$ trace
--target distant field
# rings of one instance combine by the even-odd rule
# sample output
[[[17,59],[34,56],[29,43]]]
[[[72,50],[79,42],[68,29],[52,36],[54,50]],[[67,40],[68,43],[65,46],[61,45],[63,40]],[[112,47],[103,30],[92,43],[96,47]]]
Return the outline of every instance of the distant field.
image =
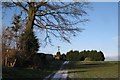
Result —
[[[87,62],[73,61],[71,62],[67,65],[65,66],[68,70],[68,74],[69,76],[67,77],[72,78],[118,78],[118,62],[116,61],[107,61],[101,62],[103,61],[99,62],[101,61]]]

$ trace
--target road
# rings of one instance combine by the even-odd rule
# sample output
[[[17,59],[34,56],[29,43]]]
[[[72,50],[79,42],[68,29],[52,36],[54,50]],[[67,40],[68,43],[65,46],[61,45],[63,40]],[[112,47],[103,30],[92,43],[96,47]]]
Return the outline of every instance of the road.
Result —
[[[68,75],[68,71],[64,69],[63,68],[64,65],[69,63],[69,61],[65,61],[62,65],[59,71],[55,73],[55,74],[52,79],[53,80],[66,80]]]

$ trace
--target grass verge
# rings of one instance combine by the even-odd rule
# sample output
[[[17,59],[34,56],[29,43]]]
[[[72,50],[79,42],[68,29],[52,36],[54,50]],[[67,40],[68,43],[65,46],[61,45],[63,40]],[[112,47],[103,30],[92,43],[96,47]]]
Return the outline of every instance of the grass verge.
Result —
[[[5,80],[8,79],[9,80],[11,79],[14,80],[12,79],[17,80],[15,79],[19,80],[18,79],[24,80],[22,79],[27,80],[31,80],[29,79],[34,80],[38,80],[36,79],[41,80],[50,74],[57,71],[57,69],[58,71],[60,67],[63,62],[64,61],[55,61],[50,64],[46,66],[48,67],[44,69],[33,69],[19,68],[3,68],[2,73],[2,75],[3,79],[1,80]]]

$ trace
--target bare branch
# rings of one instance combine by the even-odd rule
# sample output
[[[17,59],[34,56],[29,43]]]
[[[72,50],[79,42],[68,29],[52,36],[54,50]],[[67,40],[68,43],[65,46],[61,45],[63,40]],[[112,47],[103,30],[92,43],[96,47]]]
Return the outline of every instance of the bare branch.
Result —
[[[23,9],[24,9],[27,13],[28,11],[26,7],[21,4],[23,3],[17,2],[18,3],[12,2]]]
[[[43,2],[46,0],[43,0],[43,1],[39,3],[36,7],[38,9],[44,4],[48,2]]]
[[[88,9],[88,4],[84,2],[48,2],[44,0],[40,1],[42,2],[23,2],[25,3],[19,2],[15,3],[14,1],[14,5],[19,7],[23,9],[26,13],[27,11],[26,20],[27,21],[26,24],[28,29],[29,29],[28,27],[31,27],[36,26],[45,31],[46,32],[45,35],[46,33],[46,38],[50,38],[50,34],[54,35],[56,37],[60,37],[60,38],[65,40],[69,42],[69,36],[72,35],[72,36],[76,35],[77,32],[82,32],[80,31],[84,30],[79,27],[74,26],[79,23],[84,23],[88,21],[88,19],[84,19],[83,15],[84,16],[88,14],[87,13],[86,9]]]
[[[43,4],[43,6],[47,6],[49,8],[53,10],[56,10],[57,8],[51,5],[46,3],[47,4]]]

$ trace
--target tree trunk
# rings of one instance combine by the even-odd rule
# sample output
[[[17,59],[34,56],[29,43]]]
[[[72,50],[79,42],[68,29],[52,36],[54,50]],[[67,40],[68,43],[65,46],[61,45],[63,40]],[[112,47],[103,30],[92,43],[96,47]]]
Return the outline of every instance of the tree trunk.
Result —
[[[7,62],[7,57],[5,57],[5,67],[7,67],[8,63],[7,64],[8,60]]]
[[[35,10],[34,3],[32,3],[30,4],[29,5],[28,18],[28,20],[26,26],[26,31],[33,30],[34,21],[35,17]]]

